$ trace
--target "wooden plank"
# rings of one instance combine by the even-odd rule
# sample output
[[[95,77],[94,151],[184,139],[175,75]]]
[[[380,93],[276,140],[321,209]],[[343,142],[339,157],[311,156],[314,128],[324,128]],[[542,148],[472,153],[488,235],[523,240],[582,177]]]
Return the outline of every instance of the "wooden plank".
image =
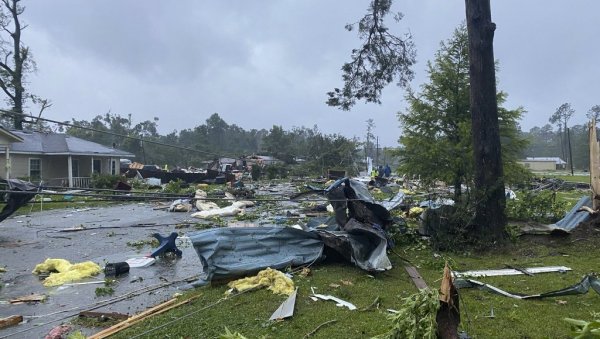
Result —
[[[415,267],[411,265],[405,263],[404,267],[412,281],[418,289],[424,289],[428,287],[427,283],[425,282]]]
[[[150,309],[143,312],[106,329],[88,337],[88,339],[102,339],[114,334],[118,332],[134,325],[144,320],[149,317],[163,313],[172,309],[183,305],[189,303],[194,300],[200,297],[200,295],[198,295],[185,300],[178,303],[176,303],[177,299],[171,299]]]
[[[79,317],[86,318],[102,318],[115,319],[124,320],[129,318],[129,315],[120,313],[112,312],[109,313],[105,312],[83,311],[79,313]]]
[[[0,318],[0,329],[16,325],[22,322],[23,320],[23,316],[19,315],[15,315],[4,318]]]

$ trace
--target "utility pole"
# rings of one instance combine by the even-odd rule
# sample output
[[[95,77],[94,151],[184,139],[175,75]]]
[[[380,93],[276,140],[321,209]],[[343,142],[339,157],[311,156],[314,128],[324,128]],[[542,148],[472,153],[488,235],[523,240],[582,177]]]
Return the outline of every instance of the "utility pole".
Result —
[[[570,136],[570,130],[571,129],[567,128],[568,150],[570,166],[571,170],[571,175],[574,176],[574,170],[573,163],[572,152]]]
[[[379,150],[378,135],[376,138],[376,164],[379,165],[380,165],[379,162]]]

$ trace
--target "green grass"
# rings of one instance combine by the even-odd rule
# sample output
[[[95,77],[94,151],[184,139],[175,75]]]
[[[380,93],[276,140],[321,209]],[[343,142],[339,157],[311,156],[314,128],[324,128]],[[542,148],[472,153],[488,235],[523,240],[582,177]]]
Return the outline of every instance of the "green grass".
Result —
[[[565,181],[583,183],[588,183],[590,182],[590,178],[589,174],[587,175],[582,175],[578,174],[574,175],[566,174],[545,174],[542,176],[547,177],[556,178],[561,179]]]
[[[400,258],[394,254],[389,254],[394,266],[392,270],[371,277],[363,271],[349,264],[333,263],[315,265],[311,276],[304,278],[297,276],[293,279],[299,288],[294,317],[280,322],[269,322],[268,318],[285,298],[264,290],[253,291],[223,300],[227,286],[212,286],[195,289],[182,297],[201,294],[200,298],[190,304],[148,319],[140,324],[117,334],[114,338],[127,338],[155,328],[183,316],[188,317],[149,333],[148,337],[170,337],[215,338],[227,328],[233,332],[237,331],[250,338],[301,338],[320,324],[332,320],[338,320],[320,329],[314,337],[319,338],[367,338],[385,332],[390,324],[385,310],[400,307],[400,299],[417,291],[404,269]],[[542,236],[525,238],[499,251],[483,255],[465,254],[445,254],[436,257],[431,250],[415,246],[397,248],[398,253],[413,262],[430,286],[438,288],[445,259],[449,259],[456,270],[504,268],[506,264],[522,267],[564,265],[572,268],[573,272],[540,274],[535,276],[490,277],[477,279],[509,291],[530,294],[560,289],[579,282],[583,275],[597,269],[597,259],[600,253],[593,239],[558,239]],[[600,296],[592,291],[586,295],[569,296],[539,300],[517,300],[474,289],[462,289],[461,294],[461,328],[475,338],[568,338],[569,325],[561,319],[567,317],[592,320],[591,311],[600,311]],[[352,311],[335,306],[333,302],[313,301],[308,298],[311,285],[319,293],[333,295],[353,303],[360,309],[369,306],[379,297],[379,309],[367,311]],[[352,281],[353,285],[345,286],[340,280]],[[495,318],[488,317],[493,307]],[[337,289],[329,284],[341,285]]]

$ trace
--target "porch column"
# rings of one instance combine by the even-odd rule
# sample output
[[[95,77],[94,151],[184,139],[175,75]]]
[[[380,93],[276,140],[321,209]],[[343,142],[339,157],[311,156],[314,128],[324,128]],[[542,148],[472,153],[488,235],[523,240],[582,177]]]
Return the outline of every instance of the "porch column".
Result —
[[[7,145],[5,148],[6,162],[5,166],[6,170],[6,178],[7,180],[10,179],[11,175],[11,162],[9,152],[10,154],[10,147]]]
[[[68,179],[69,187],[72,188],[73,186],[73,179],[72,162],[72,157],[70,154],[68,157]]]

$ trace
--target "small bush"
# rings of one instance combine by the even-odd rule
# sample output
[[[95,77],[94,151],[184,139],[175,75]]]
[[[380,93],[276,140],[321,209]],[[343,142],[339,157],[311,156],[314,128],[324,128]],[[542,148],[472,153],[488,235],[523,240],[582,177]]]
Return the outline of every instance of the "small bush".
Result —
[[[533,221],[545,223],[555,222],[563,218],[567,211],[563,204],[556,201],[556,192],[546,191],[535,192],[529,191],[522,191],[517,194],[518,200],[507,200],[506,214],[509,219],[521,221]]]
[[[92,188],[103,189],[114,189],[116,185],[121,179],[121,177],[117,175],[103,174],[97,173],[93,173],[91,179],[91,184]]]
[[[189,184],[182,180],[178,178],[178,179],[174,181],[170,181],[164,186],[163,191],[167,193],[176,193],[174,194],[186,192],[185,191],[190,187]]]

